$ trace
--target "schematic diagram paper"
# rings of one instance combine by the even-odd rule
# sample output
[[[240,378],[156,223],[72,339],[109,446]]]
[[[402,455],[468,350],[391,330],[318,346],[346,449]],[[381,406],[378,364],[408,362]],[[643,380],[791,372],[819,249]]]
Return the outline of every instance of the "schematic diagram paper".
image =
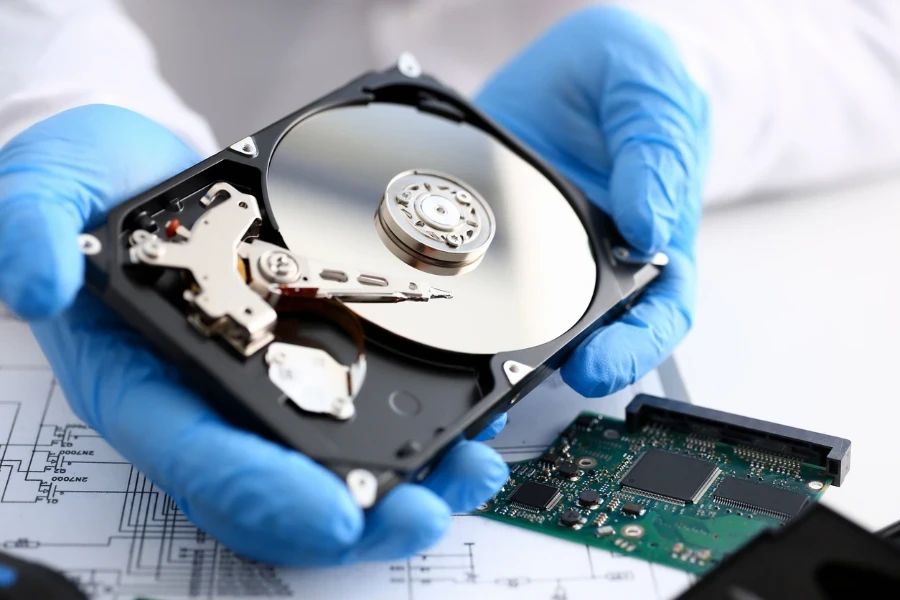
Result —
[[[28,328],[0,307],[0,550],[56,568],[77,582],[93,600],[172,599],[269,599],[274,598],[396,600],[448,600],[457,598],[503,600],[566,600],[608,598],[663,600],[674,597],[690,585],[693,578],[685,573],[541,535],[474,516],[456,515],[449,533],[437,546],[407,560],[330,569],[305,570],[276,568],[242,559],[190,524],[174,503],[72,414]],[[625,404],[638,392],[664,394],[658,375],[651,375],[629,390],[601,401],[581,399],[554,376],[509,414],[509,426],[491,443],[510,460],[528,459],[542,451],[582,408],[622,416]]]

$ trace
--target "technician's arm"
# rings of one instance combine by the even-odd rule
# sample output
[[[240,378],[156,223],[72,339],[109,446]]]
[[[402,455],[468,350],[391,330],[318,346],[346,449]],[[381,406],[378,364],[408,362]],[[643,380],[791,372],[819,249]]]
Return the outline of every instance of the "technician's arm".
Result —
[[[53,0],[6,0],[0,3],[0,147],[17,134],[33,124],[69,108],[86,104],[110,104],[130,109],[156,121],[177,135],[202,156],[216,152],[218,146],[206,122],[187,107],[162,78],[157,69],[154,52],[144,34],[113,0],[80,0],[76,2]]]
[[[709,96],[713,139],[706,193],[707,202],[721,202],[749,195],[835,182],[900,168],[900,2],[891,0],[616,0],[616,4],[636,11],[666,30],[677,44],[693,76]]]

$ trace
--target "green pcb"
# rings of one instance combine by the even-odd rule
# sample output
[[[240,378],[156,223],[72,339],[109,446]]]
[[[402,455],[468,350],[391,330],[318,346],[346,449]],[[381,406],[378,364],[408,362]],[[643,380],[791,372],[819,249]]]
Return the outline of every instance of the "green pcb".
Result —
[[[703,575],[766,528],[779,527],[821,496],[833,480],[820,468],[789,458],[671,431],[656,424],[644,425],[638,432],[628,433],[624,422],[583,412],[539,459],[510,464],[511,476],[501,492],[490,502],[478,508],[478,515],[561,538]]]

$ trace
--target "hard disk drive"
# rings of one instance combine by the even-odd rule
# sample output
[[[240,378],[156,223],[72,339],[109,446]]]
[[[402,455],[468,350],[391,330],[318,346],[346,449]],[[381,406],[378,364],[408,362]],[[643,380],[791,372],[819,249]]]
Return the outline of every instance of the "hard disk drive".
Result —
[[[665,255],[643,256],[627,246],[606,218],[580,192],[464,98],[423,72],[412,57],[404,54],[393,68],[365,75],[110,211],[106,224],[80,236],[89,288],[152,342],[157,352],[178,366],[183,378],[231,422],[306,454],[342,478],[359,504],[367,509],[399,482],[420,480],[459,436],[473,436],[547,377],[592,330],[619,315],[664,268]]]

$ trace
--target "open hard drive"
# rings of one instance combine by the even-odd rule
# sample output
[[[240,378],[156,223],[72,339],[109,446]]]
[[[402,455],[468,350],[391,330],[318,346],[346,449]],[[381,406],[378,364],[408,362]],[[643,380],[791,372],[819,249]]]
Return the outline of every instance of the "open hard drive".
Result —
[[[573,187],[460,96],[420,70],[412,56],[404,55],[392,69],[365,75],[111,211],[106,224],[81,236],[89,288],[154,343],[158,352],[179,366],[184,377],[228,420],[306,454],[342,478],[361,507],[369,507],[400,481],[419,480],[459,435],[475,435],[545,378],[594,328],[616,317],[664,269],[665,255],[642,256],[626,246],[609,221]]]

